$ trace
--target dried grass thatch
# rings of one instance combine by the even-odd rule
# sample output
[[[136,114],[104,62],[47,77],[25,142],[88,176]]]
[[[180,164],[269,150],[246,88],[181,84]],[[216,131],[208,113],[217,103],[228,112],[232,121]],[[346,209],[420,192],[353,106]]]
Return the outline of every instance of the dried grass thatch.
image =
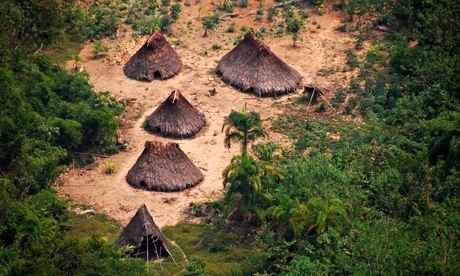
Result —
[[[130,59],[124,66],[124,71],[127,76],[134,79],[144,81],[151,81],[155,78],[164,79],[170,78],[176,75],[181,70],[182,64],[179,57],[173,48],[169,44],[166,39],[161,33],[160,31],[156,31],[146,42]]]
[[[144,204],[137,210],[136,213],[117,240],[115,242],[113,246],[116,247],[120,247],[129,246],[133,248],[130,254],[131,257],[142,258],[146,260],[155,259],[171,255],[169,250],[170,244],[169,242],[155,223],[152,217]]]
[[[203,180],[203,176],[201,172],[180,148],[177,143],[164,143],[155,141],[145,143],[145,149],[127,175],[127,179],[128,183],[138,188],[159,191],[180,191],[194,186]]]
[[[153,132],[166,137],[183,138],[189,137],[194,135],[200,131],[206,123],[205,116],[191,104],[187,100],[180,92],[179,90],[174,90],[166,100],[151,114],[147,120],[147,128]]]
[[[299,73],[280,59],[259,39],[253,33],[249,33],[245,37],[238,45],[229,52],[220,60],[216,71],[221,76],[223,81],[244,91],[251,92],[259,96],[275,96],[295,91],[300,83],[301,77]]]

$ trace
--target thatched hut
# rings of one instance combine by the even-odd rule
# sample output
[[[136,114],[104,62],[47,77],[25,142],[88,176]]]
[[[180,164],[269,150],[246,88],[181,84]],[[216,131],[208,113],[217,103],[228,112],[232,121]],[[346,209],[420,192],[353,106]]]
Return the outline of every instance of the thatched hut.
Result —
[[[181,70],[182,64],[179,57],[175,51],[170,45],[160,31],[156,31],[134,55],[130,59],[124,66],[124,73],[130,78],[143,81],[151,81],[154,79],[166,79],[175,76]]]
[[[156,141],[147,141],[144,150],[134,165],[129,171],[126,178],[128,183],[135,187],[149,190],[162,191],[180,191],[194,186],[203,180],[203,176],[201,172],[195,165],[179,147],[178,143],[164,143]]]
[[[158,259],[164,257],[171,256],[170,249],[169,251],[170,244],[169,242],[155,223],[152,217],[144,204],[138,209],[138,210],[127,226],[125,228],[122,233],[112,246],[117,247],[123,247],[127,246],[132,247],[129,257],[142,258],[145,260]]]
[[[165,137],[184,138],[193,136],[201,130],[206,124],[205,116],[199,111],[181,94],[179,90],[174,90],[169,96],[147,119],[147,129],[153,132]]]
[[[279,58],[258,38],[253,33],[249,33],[245,37],[238,45],[229,52],[220,60],[216,71],[221,77],[223,81],[244,91],[253,93],[259,96],[275,96],[284,94],[295,91],[299,85],[301,80],[300,74],[294,69]]]

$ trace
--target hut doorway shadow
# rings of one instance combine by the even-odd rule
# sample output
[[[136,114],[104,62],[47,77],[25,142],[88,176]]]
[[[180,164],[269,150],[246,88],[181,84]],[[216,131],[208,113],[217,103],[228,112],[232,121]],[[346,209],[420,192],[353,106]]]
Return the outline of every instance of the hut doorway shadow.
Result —
[[[163,80],[163,78],[159,71],[155,71],[153,75],[153,79],[156,80]]]
[[[140,181],[139,184],[139,188],[146,189],[148,188],[147,185],[146,181]]]
[[[143,237],[143,239],[139,247],[133,250],[133,252],[128,256],[135,258],[140,258],[146,261],[157,260],[170,256],[167,250],[159,238],[152,235],[148,235]]]

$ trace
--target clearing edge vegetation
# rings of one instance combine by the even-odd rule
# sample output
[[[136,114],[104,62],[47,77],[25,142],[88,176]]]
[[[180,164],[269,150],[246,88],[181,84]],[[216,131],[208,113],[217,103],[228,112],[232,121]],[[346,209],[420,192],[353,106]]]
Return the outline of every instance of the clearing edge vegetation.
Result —
[[[5,1],[0,4],[0,247],[0,275],[48,274],[223,275],[285,274],[292,275],[325,274],[456,274],[459,269],[459,211],[460,151],[459,78],[460,73],[458,1],[274,1],[182,1],[114,0],[96,1]],[[142,258],[130,258],[132,248],[111,246],[143,203],[169,242],[170,256],[145,262]],[[188,128],[189,122],[173,112],[167,112],[148,129],[155,109],[166,100],[174,112],[177,91],[202,121],[189,138],[176,139],[162,133],[166,123]],[[181,158],[202,177],[188,186],[189,175],[168,151],[138,159],[147,143],[168,143],[181,152]],[[139,49],[153,50],[161,47],[147,39],[155,33],[174,58],[174,73],[162,78],[161,70],[169,64],[161,52],[128,62]],[[231,63],[225,63],[230,73],[218,72],[220,61],[232,48]],[[172,178],[181,185],[180,191],[164,192],[170,188],[144,189],[148,187],[170,187]],[[136,184],[128,184],[127,175],[136,162]],[[285,76],[288,71],[302,76],[300,84]],[[127,78],[124,68],[135,75],[135,79]],[[243,47],[249,39],[256,47]]]

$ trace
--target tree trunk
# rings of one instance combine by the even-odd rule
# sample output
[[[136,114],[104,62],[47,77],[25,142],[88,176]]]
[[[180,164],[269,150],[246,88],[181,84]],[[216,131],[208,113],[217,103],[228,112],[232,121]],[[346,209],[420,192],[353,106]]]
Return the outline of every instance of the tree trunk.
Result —
[[[204,31],[203,37],[206,37],[207,36],[207,32],[208,30],[209,29],[205,28],[205,33]]]
[[[243,136],[242,151],[242,155],[245,156],[247,155],[247,147],[248,143],[247,138],[247,133],[244,133]]]

